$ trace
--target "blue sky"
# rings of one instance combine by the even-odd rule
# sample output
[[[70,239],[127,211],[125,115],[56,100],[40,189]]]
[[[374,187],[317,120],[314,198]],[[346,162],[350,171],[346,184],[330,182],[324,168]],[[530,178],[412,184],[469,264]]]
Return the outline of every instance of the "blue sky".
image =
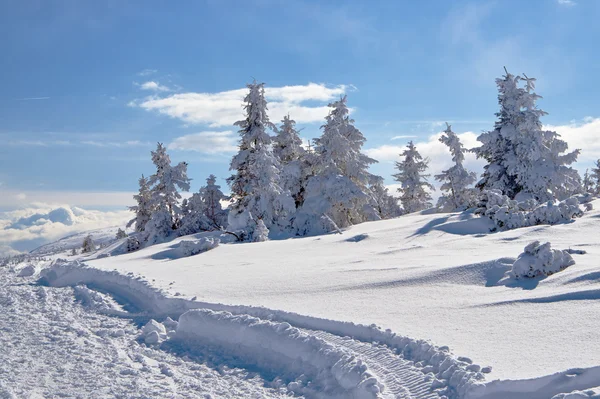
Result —
[[[431,136],[439,131],[442,122],[447,121],[472,145],[477,133],[492,127],[497,106],[494,79],[503,74],[503,68],[537,77],[541,108],[550,113],[543,121],[567,136],[571,145],[585,146],[580,169],[600,155],[600,110],[597,40],[600,36],[600,2],[592,0],[483,1],[437,1],[421,2],[379,1],[289,1],[263,0],[241,1],[6,1],[0,2],[0,183],[0,210],[35,202],[51,202],[94,207],[125,205],[136,188],[138,175],[153,173],[149,153],[158,140],[170,146],[173,161],[187,160],[196,191],[210,172],[216,174],[224,187],[236,135],[231,123],[241,111],[240,97],[245,84],[255,78],[269,86],[272,114],[281,116],[288,110],[298,120],[304,138],[317,137],[326,103],[346,91],[356,124],[366,136],[368,153],[382,161],[372,169],[392,184],[393,159],[410,138],[421,144],[434,169],[447,162]]]

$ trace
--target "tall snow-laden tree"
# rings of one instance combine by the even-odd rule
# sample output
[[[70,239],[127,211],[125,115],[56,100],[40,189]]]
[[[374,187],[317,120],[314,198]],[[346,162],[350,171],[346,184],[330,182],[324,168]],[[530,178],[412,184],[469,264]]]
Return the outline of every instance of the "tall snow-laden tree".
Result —
[[[493,130],[482,134],[477,138],[483,145],[473,149],[478,158],[483,158],[488,161],[483,176],[477,186],[482,189],[498,189],[511,198],[520,193],[544,201],[557,198],[562,199],[577,191],[580,186],[580,178],[576,170],[568,166],[577,160],[579,150],[566,153],[568,146],[556,132],[542,129],[540,118],[547,114],[536,106],[536,101],[541,97],[535,93],[535,78],[515,76],[507,72],[503,78],[496,80],[499,91],[498,99],[501,110],[496,114],[498,119]]]
[[[246,118],[235,123],[240,129],[239,151],[231,160],[230,169],[235,172],[228,180],[232,193],[232,203],[229,214],[229,222],[231,229],[236,230],[240,229],[247,230],[250,237],[255,224],[249,223],[250,219],[255,220],[262,219],[267,229],[271,229],[275,226],[284,227],[288,224],[288,216],[294,209],[293,199],[282,186],[280,180],[280,163],[273,153],[271,145],[272,140],[266,129],[274,129],[274,125],[269,120],[267,113],[267,104],[264,94],[264,83],[254,83],[247,85],[249,91],[244,100],[245,106]]]
[[[325,216],[330,219],[338,227],[344,227],[369,220],[379,219],[378,213],[373,206],[372,195],[368,186],[372,176],[368,171],[369,165],[378,162],[360,152],[366,138],[354,125],[354,121],[349,116],[349,111],[346,103],[347,99],[345,95],[339,100],[328,105],[332,108],[326,119],[326,123],[322,127],[323,133],[320,138],[315,139],[315,175],[309,178],[306,189],[302,213],[318,218]],[[300,233],[310,232],[311,228],[304,225],[311,223],[307,217],[303,217],[302,226],[296,226]]]
[[[296,122],[287,115],[282,121],[282,125],[277,130],[277,134],[273,139],[273,153],[278,159],[281,165],[281,183],[284,189],[289,191],[295,202],[296,207],[301,206],[307,178],[309,174],[306,169],[309,168],[308,160],[306,156],[306,152],[302,146],[302,141],[295,127]]]
[[[82,253],[87,253],[92,252],[96,250],[96,248],[95,244],[91,235],[87,235],[84,239],[82,246]]]
[[[593,182],[590,174],[588,169],[586,169],[582,182],[582,187],[583,193],[592,193],[594,188]]]
[[[457,135],[452,130],[450,125],[446,123],[446,128],[439,141],[446,145],[451,153],[454,164],[452,167],[435,176],[435,179],[443,183],[440,189],[444,194],[439,198],[437,206],[441,209],[450,211],[467,209],[472,204],[472,192],[468,187],[475,183],[476,179],[476,173],[470,172],[463,166],[465,150]]]
[[[136,232],[140,232],[144,231],[146,224],[150,220],[153,211],[152,196],[148,180],[143,175],[139,180],[139,190],[138,194],[133,196],[138,205],[129,207],[130,211],[135,212],[135,217],[128,222],[127,227],[134,225],[134,229]]]
[[[434,190],[433,186],[426,181],[429,175],[424,173],[428,167],[428,159],[423,159],[417,150],[412,141],[407,144],[407,149],[402,152],[401,157],[405,158],[400,162],[396,162],[397,173],[393,175],[397,181],[402,185],[398,190],[401,194],[400,200],[406,213],[412,213],[432,207],[432,198],[428,190]]]
[[[592,193],[597,195],[600,194],[600,159],[595,162],[595,167],[591,169],[591,173],[590,177],[594,186]]]
[[[171,164],[171,160],[162,143],[158,143],[156,151],[151,152],[153,162],[157,170],[149,179],[149,183],[152,187],[151,191],[152,197],[152,204],[158,210],[168,213],[168,217],[162,217],[159,219],[169,223],[169,228],[172,230],[177,229],[180,221],[181,209],[178,202],[181,200],[181,195],[178,190],[189,191],[190,185],[190,180],[187,175],[187,163],[181,162],[174,167]]]
[[[204,205],[204,213],[213,226],[218,229],[226,226],[227,222],[227,211],[223,209],[221,202],[227,198],[221,190],[219,185],[216,184],[216,176],[211,174],[206,180],[207,184],[200,189],[199,193]]]

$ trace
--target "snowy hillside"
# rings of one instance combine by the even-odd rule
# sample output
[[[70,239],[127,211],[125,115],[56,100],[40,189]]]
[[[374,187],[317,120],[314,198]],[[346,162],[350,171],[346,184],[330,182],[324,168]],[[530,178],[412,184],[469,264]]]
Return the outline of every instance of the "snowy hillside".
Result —
[[[157,334],[149,330],[138,334],[153,348],[177,345],[179,351],[201,351],[212,360],[234,357],[227,365],[259,371],[272,390],[274,377],[282,393],[313,397],[350,397],[402,397],[427,398],[441,396],[473,398],[549,398],[557,394],[600,386],[600,354],[593,346],[600,338],[596,315],[600,314],[599,245],[596,241],[599,211],[591,211],[573,223],[490,233],[491,221],[468,213],[440,214],[411,214],[396,219],[360,224],[339,234],[256,243],[224,244],[206,252],[188,257],[181,256],[180,242],[200,239],[203,235],[188,236],[125,255],[107,256],[119,243],[96,252],[102,257],[80,263],[60,261],[41,272],[42,283],[55,287],[74,287],[82,283],[113,295],[126,307],[108,312],[148,320],[150,315],[160,321],[180,318],[178,327],[158,323]],[[554,249],[571,249],[575,265],[543,279],[510,279],[507,273],[526,245],[535,240],[550,241]],[[597,391],[591,391],[578,397],[596,397]],[[36,274],[44,264],[24,275]],[[188,309],[206,309],[192,314]]]
[[[74,234],[64,237],[57,241],[39,247],[29,252],[33,255],[39,256],[50,255],[81,248],[85,237],[91,235],[95,244],[98,246],[105,246],[109,245],[115,241],[115,237],[119,227],[109,227],[107,228],[97,229]]]

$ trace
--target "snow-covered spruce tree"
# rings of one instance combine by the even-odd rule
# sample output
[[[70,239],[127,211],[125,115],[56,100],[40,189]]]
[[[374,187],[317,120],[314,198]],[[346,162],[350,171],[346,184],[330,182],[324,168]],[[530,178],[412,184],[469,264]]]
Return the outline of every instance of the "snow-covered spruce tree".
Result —
[[[199,193],[195,193],[188,199],[184,199],[181,208],[181,222],[177,233],[182,236],[185,235],[194,234],[203,231],[207,231],[214,230],[215,228],[205,215],[205,205]]]
[[[403,151],[400,156],[405,158],[400,162],[396,162],[396,168],[399,172],[393,175],[396,180],[402,185],[398,190],[401,194],[400,200],[405,213],[412,213],[432,207],[432,198],[428,190],[434,190],[434,188],[427,180],[428,174],[422,173],[427,170],[429,161],[428,159],[423,159],[411,140],[407,145],[407,149]]]
[[[322,136],[314,140],[315,144],[315,156],[314,175],[308,179],[301,212],[296,216],[295,225],[298,234],[313,234],[336,226],[340,228],[370,220],[376,220],[380,218],[373,205],[372,194],[368,186],[372,176],[368,171],[369,165],[378,162],[361,153],[361,149],[365,141],[365,137],[354,125],[354,120],[350,119],[345,95],[339,100],[330,104],[331,110],[326,119],[326,123],[322,126],[323,132]],[[323,218],[333,221],[334,226],[325,226]]]
[[[127,236],[126,232],[123,229],[119,228],[116,234],[115,238],[118,240],[124,238],[128,237]]]
[[[594,186],[592,191],[592,195],[593,194],[597,195],[600,194],[600,160],[597,160],[594,168],[592,168],[590,177]]]
[[[443,183],[440,189],[443,193],[438,202],[437,207],[445,211],[464,210],[474,205],[474,196],[472,190],[468,188],[476,181],[476,174],[467,170],[463,165],[465,150],[457,135],[453,132],[451,126],[446,123],[446,128],[439,141],[446,145],[451,153],[454,164],[451,168],[444,170],[441,174],[435,175],[435,179]]]
[[[253,237],[253,241],[256,242],[263,242],[268,240],[269,231],[267,227],[265,225],[262,219],[258,219],[256,223],[256,227],[254,228]]]
[[[590,174],[588,169],[586,169],[582,182],[582,190],[584,194],[587,193],[592,193],[594,189],[594,185]]]
[[[211,174],[206,180],[207,184],[200,189],[199,193],[204,206],[204,213],[215,229],[221,229],[227,225],[227,210],[223,209],[221,201],[228,199],[221,190],[219,185],[216,184],[216,176]]]
[[[82,246],[82,253],[87,253],[92,252],[96,250],[96,247],[93,241],[93,239],[91,235],[87,235],[84,239]]]
[[[378,213],[381,219],[387,219],[397,217],[402,214],[402,210],[398,203],[398,199],[392,196],[389,192],[388,188],[385,187],[383,178],[379,176],[372,176],[369,187],[374,202],[374,206]]]
[[[496,114],[498,118],[494,130],[481,134],[478,138],[482,145],[472,150],[477,156],[488,161],[483,176],[477,186],[482,189],[500,189],[503,194],[513,198],[520,193],[531,196],[540,201],[565,198],[576,192],[580,186],[580,178],[576,170],[568,166],[577,160],[579,149],[566,154],[568,146],[556,132],[543,130],[540,118],[547,114],[536,107],[536,102],[540,97],[535,92],[535,78],[515,76],[507,72],[503,78],[496,80],[499,91],[498,99],[501,110]],[[520,85],[521,81],[525,82],[524,86]]]
[[[296,208],[302,205],[303,201],[303,195],[308,174],[306,170],[309,167],[306,152],[302,146],[302,141],[295,127],[296,122],[287,115],[282,121],[282,125],[277,130],[277,134],[273,139],[273,153],[278,159],[281,165],[281,183],[284,189],[289,191],[295,202]]]
[[[153,208],[152,199],[152,195],[150,190],[150,186],[147,179],[143,175],[139,180],[139,190],[138,194],[133,196],[138,205],[129,207],[130,211],[135,212],[135,217],[128,222],[126,227],[134,226],[134,231],[139,232],[144,231],[146,225],[152,215]]]
[[[171,160],[162,143],[158,143],[156,151],[151,152],[153,162],[157,170],[149,179],[149,184],[152,186],[151,191],[151,201],[152,205],[156,210],[153,214],[152,218],[156,224],[159,220],[169,225],[167,226],[154,226],[153,231],[157,232],[162,231],[169,231],[177,229],[180,223],[181,211],[179,204],[181,196],[177,189],[188,191],[190,187],[190,180],[187,175],[187,163],[181,162],[173,168],[171,165]],[[156,212],[166,212],[167,214],[154,218]]]
[[[230,165],[230,170],[234,171],[233,175],[227,179],[230,185],[232,203],[228,217],[229,229],[234,230],[245,230],[248,239],[251,239],[253,227],[257,224],[248,221],[261,219],[268,229],[288,227],[289,215],[294,210],[294,202],[291,196],[282,186],[280,180],[280,163],[273,153],[271,145],[271,138],[266,129],[275,129],[267,115],[267,104],[264,94],[264,83],[254,83],[247,85],[249,92],[244,100],[245,106],[246,118],[235,123],[240,129],[239,151],[233,158]]]

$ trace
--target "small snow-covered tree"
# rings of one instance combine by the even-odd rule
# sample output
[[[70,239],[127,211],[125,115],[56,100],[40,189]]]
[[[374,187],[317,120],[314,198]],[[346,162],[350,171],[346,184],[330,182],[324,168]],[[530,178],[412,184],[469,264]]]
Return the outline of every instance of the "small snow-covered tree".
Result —
[[[118,240],[124,238],[128,237],[127,236],[126,232],[123,229],[119,228],[116,234],[115,238]]]
[[[138,194],[133,196],[138,205],[129,207],[130,211],[135,212],[135,217],[128,222],[126,227],[134,226],[134,231],[139,232],[144,231],[146,225],[152,215],[153,208],[152,199],[152,195],[150,190],[150,186],[147,179],[143,175],[139,180],[139,190]]]
[[[96,249],[93,239],[91,235],[87,235],[84,239],[82,246],[82,253],[87,253],[95,251]]]
[[[295,202],[296,207],[301,206],[303,202],[303,195],[305,188],[307,178],[309,174],[306,170],[309,166],[306,152],[302,146],[302,140],[299,136],[295,126],[296,122],[287,115],[282,121],[282,125],[277,130],[277,134],[273,139],[274,144],[273,149],[274,154],[278,159],[281,165],[281,183],[284,189],[289,191]]]
[[[354,125],[354,121],[349,116],[349,111],[346,103],[347,99],[345,95],[339,100],[328,105],[332,108],[326,119],[326,123],[322,127],[323,133],[320,138],[315,139],[315,154],[314,175],[308,179],[302,212],[306,215],[311,215],[315,218],[315,222],[321,223],[321,217],[325,214],[337,227],[344,227],[369,220],[377,220],[379,216],[373,205],[372,195],[368,186],[372,176],[368,171],[369,165],[377,162],[360,151],[366,139]],[[307,231],[307,226],[297,226],[298,231]],[[310,223],[304,216],[304,223]]]
[[[268,239],[269,231],[262,219],[258,219],[256,223],[256,226],[253,232],[253,234],[252,238],[254,242],[260,242],[267,241]]]
[[[246,114],[246,118],[235,123],[240,127],[239,132],[240,136],[239,151],[233,158],[230,165],[230,170],[234,171],[234,175],[228,178],[232,193],[232,203],[229,214],[229,225],[232,230],[251,229],[247,222],[253,218],[262,219],[268,229],[278,225],[281,229],[288,225],[288,216],[294,209],[293,199],[286,190],[282,187],[280,179],[280,163],[273,153],[271,146],[271,138],[266,129],[274,128],[267,115],[267,104],[264,94],[264,83],[254,83],[247,85],[249,92],[244,100]]]
[[[162,143],[158,143],[156,151],[151,152],[153,162],[156,167],[156,173],[150,177],[149,183],[152,187],[151,191],[152,197],[151,201],[154,207],[162,212],[167,211],[169,218],[165,217],[155,218],[155,222],[160,219],[169,225],[168,228],[172,230],[178,228],[181,214],[181,210],[179,203],[181,196],[178,190],[189,191],[190,185],[190,180],[187,175],[187,163],[181,162],[174,167],[171,164],[171,160]],[[166,225],[164,231],[167,231]]]
[[[402,214],[402,210],[398,203],[398,199],[392,196],[389,192],[388,188],[385,187],[383,178],[377,176],[373,176],[372,181],[369,187],[371,192],[375,207],[381,219],[387,219],[397,217]]]
[[[145,236],[145,240],[148,245],[158,244],[163,242],[173,233],[172,220],[172,216],[164,203],[158,205],[157,209],[154,211],[150,220],[147,224],[144,232]]]
[[[407,145],[407,149],[403,151],[401,155],[404,159],[400,162],[396,162],[396,168],[399,172],[393,175],[397,181],[402,185],[398,190],[401,194],[400,200],[406,213],[411,213],[432,207],[432,198],[428,190],[434,190],[433,186],[426,181],[429,175],[424,173],[428,167],[429,160],[422,157],[411,140]]]
[[[582,182],[582,187],[583,193],[592,193],[594,189],[594,186],[591,175],[590,176],[589,171],[590,170],[586,169]]]
[[[200,189],[199,194],[204,206],[204,213],[208,219],[212,224],[214,228],[219,229],[227,225],[227,211],[223,209],[221,202],[227,198],[221,190],[219,185],[216,184],[216,176],[211,174],[206,180],[207,184]]]
[[[467,170],[463,165],[465,150],[457,135],[452,130],[450,125],[446,123],[446,128],[439,141],[446,145],[451,153],[454,164],[452,167],[435,176],[435,179],[443,183],[440,189],[444,194],[439,198],[437,206],[441,209],[449,211],[466,209],[473,205],[474,199],[471,191],[468,187],[475,183],[476,179],[476,174]]]
[[[597,195],[600,194],[600,159],[596,161],[595,166],[596,167],[592,168],[590,177],[594,186],[592,193]]]
[[[483,145],[472,150],[477,156],[488,161],[483,176],[477,186],[482,189],[498,189],[511,198],[520,193],[532,196],[541,202],[553,199],[563,199],[576,192],[580,186],[580,178],[576,170],[568,166],[577,160],[579,150],[566,153],[568,146],[556,132],[542,129],[540,118],[547,114],[536,106],[536,101],[541,97],[535,93],[535,79],[527,77],[515,76],[507,72],[503,79],[495,80],[498,86],[500,110],[497,114],[498,119],[493,130],[482,134],[477,138]],[[525,82],[524,86],[520,85],[521,81]]]

